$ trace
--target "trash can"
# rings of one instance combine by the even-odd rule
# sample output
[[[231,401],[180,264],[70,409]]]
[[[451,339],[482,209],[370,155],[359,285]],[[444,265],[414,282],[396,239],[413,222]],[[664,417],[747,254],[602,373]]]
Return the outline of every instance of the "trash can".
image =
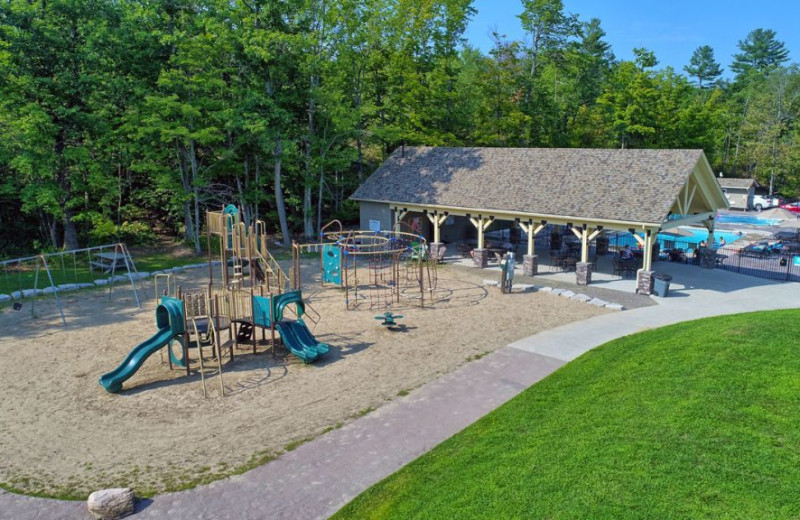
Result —
[[[668,296],[670,284],[672,277],[669,275],[657,273],[653,275],[653,283],[654,281],[653,290],[655,295],[660,297],[664,297]]]

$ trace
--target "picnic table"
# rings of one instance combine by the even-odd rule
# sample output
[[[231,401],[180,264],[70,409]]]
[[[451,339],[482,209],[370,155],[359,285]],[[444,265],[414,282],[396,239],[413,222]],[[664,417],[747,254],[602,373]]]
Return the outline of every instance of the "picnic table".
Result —
[[[96,259],[90,262],[92,266],[102,270],[104,274],[109,273],[118,269],[125,269],[127,257],[122,253],[113,252],[109,253],[101,252],[94,255]]]

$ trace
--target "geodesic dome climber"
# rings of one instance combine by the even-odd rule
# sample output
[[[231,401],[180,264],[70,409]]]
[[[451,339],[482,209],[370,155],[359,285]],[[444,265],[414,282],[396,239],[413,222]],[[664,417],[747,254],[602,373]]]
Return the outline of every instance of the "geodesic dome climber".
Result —
[[[343,290],[347,309],[352,310],[365,306],[370,309],[390,307],[400,305],[404,299],[419,300],[419,306],[424,307],[427,300],[436,288],[437,281],[436,260],[429,257],[426,239],[418,234],[396,231],[344,230],[338,221],[333,221],[322,229],[319,242],[311,244],[294,244],[293,252],[295,277],[292,285],[300,289],[300,254],[309,252],[320,253],[321,284],[339,286]],[[334,232],[327,230],[335,226]]]

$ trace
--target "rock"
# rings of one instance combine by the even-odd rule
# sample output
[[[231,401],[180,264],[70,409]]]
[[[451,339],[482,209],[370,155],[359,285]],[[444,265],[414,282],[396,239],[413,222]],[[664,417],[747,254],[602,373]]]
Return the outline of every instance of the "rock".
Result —
[[[571,299],[582,302],[587,302],[593,299],[589,296],[585,294],[581,293],[577,294],[575,294]]]
[[[150,272],[142,271],[141,272],[133,273],[134,278],[143,279],[148,278],[152,275],[151,274]]]
[[[0,294],[0,302],[6,302],[11,300],[13,298],[9,295],[5,294]]]
[[[560,295],[560,296],[568,298],[571,298],[575,296],[575,294],[573,291],[569,290],[564,290]]]
[[[564,289],[557,288],[553,288],[550,292],[555,295],[560,295],[563,291],[564,293]]]
[[[481,285],[494,287],[499,286],[499,282],[494,280],[488,280],[484,279]]]
[[[174,273],[180,273],[184,271],[184,269],[183,267],[177,266],[178,267],[174,267],[170,270]]]
[[[622,311],[624,308],[621,304],[611,303],[605,305],[605,308],[612,310]]]
[[[98,279],[94,281],[94,284],[98,286],[104,286],[108,284],[110,282],[106,279]]]
[[[608,305],[609,302],[607,302],[601,299],[597,298],[593,298],[587,302],[591,304],[599,307],[603,307],[607,305]]]
[[[89,288],[91,287],[95,287],[95,284],[91,283],[82,283],[78,284],[81,289]]]
[[[79,285],[74,283],[70,283],[66,284],[62,284],[57,286],[59,291],[71,291],[79,289]]]
[[[548,286],[545,286],[538,289],[542,292],[552,292],[553,288]]]
[[[49,294],[60,291],[59,287],[47,287],[42,290],[43,295],[44,294]]]
[[[15,291],[11,293],[11,297],[16,300],[33,297],[39,295],[44,292],[40,289],[25,289],[21,291]]]
[[[531,284],[514,284],[512,288],[517,289],[523,292],[532,292],[535,290],[535,286]]]
[[[132,488],[112,488],[93,492],[89,497],[87,501],[88,510],[95,520],[115,520],[134,513],[134,504],[135,498]]]

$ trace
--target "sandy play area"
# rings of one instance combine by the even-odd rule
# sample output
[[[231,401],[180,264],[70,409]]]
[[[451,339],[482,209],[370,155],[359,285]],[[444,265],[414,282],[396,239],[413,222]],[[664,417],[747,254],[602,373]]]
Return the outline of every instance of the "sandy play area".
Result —
[[[438,300],[432,308],[402,307],[404,329],[396,333],[380,327],[373,310],[346,311],[341,291],[307,284],[303,292],[322,319],[312,332],[333,347],[323,361],[307,366],[279,347],[275,358],[264,345],[255,356],[245,349],[239,350],[235,361],[224,366],[225,397],[220,397],[218,377],[206,379],[210,397],[204,400],[199,376],[170,368],[155,353],[117,394],[108,394],[98,383],[99,376],[115,368],[132,348],[155,333],[153,282],[143,284],[151,297],[137,310],[130,291],[116,287],[110,299],[104,290],[65,295],[68,326],[63,328],[51,300],[37,302],[38,319],[32,320],[26,306],[21,311],[5,310],[0,316],[0,480],[7,489],[81,498],[97,488],[132,486],[139,496],[187,487],[257,465],[309,439],[336,428],[488,352],[536,332],[609,311],[594,306],[534,292],[501,295],[499,288],[481,286],[488,273],[455,266],[439,268]],[[178,275],[179,284],[188,289],[206,282],[202,268]]]

